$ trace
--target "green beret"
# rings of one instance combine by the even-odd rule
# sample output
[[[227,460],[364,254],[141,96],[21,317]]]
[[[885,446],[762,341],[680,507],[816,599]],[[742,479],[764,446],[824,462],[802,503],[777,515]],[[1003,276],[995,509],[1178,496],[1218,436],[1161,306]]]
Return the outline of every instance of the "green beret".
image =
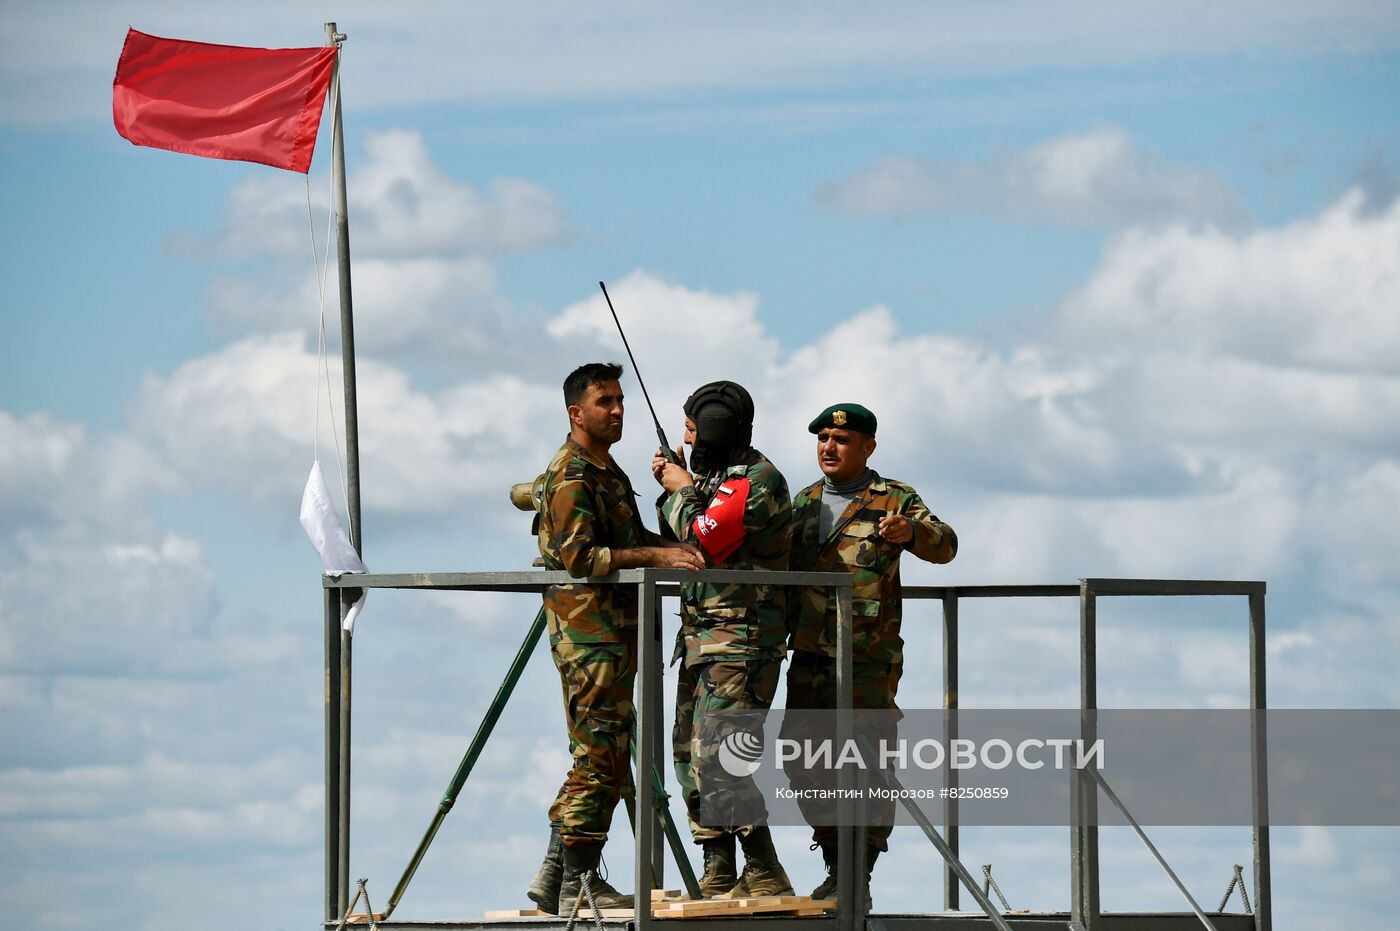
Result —
[[[859,404],[845,403],[832,405],[820,413],[809,425],[809,432],[814,434],[825,428],[834,427],[858,431],[872,435],[876,434],[877,420],[872,411]]]

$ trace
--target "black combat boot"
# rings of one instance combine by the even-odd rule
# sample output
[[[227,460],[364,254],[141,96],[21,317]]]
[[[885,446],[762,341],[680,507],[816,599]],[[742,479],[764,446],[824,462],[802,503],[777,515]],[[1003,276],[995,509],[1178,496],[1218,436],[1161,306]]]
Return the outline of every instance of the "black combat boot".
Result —
[[[702,899],[708,899],[730,891],[737,883],[735,834],[726,834],[703,842],[704,873],[699,882],[699,888]]]
[[[549,914],[558,914],[558,902],[563,873],[562,854],[563,847],[559,830],[559,822],[552,823],[547,850],[543,861],[527,892],[528,898],[537,904],[539,909]]]
[[[562,854],[563,875],[559,894],[557,915],[568,916],[572,914],[576,900],[580,900],[578,906],[581,913],[589,909],[589,902],[583,891],[583,881],[586,876],[594,902],[599,909],[610,908],[633,908],[633,896],[621,894],[598,875],[597,869],[601,858],[602,844],[563,845]]]
[[[827,870],[827,874],[823,881],[813,890],[810,897],[814,900],[835,900],[837,888],[837,853],[835,841],[826,841],[811,844],[811,850],[820,847],[822,857]]]
[[[881,852],[878,848],[871,847],[867,847],[866,852],[866,888],[864,906],[865,913],[868,915],[871,911],[873,906],[873,902],[869,885],[873,872],[874,865]]]
[[[834,841],[813,843],[812,848],[820,847],[824,862],[827,868],[827,876],[811,894],[812,900],[835,900],[837,896],[837,849]],[[872,907],[872,898],[868,888],[874,864],[880,853],[875,847],[868,847],[866,853],[867,886],[865,900],[865,909],[868,914]]]
[[[751,828],[747,834],[741,834],[739,838],[745,857],[744,869],[736,885],[728,892],[715,897],[722,899],[734,899],[767,896],[790,896],[794,894],[792,885],[774,850],[770,829],[766,826]]]

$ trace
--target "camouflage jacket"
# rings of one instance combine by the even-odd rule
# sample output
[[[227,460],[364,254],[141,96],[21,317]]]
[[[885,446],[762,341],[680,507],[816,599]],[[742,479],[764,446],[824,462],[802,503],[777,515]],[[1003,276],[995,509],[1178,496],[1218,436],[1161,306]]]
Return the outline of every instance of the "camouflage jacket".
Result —
[[[612,549],[642,546],[645,533],[638,514],[631,482],[611,458],[603,463],[570,437],[555,455],[541,478],[539,548],[546,569],[565,570],[576,578],[606,575],[612,571]],[[635,585],[592,585],[573,583],[546,587],[543,596],[551,642],[566,641],[584,643],[635,641],[638,609]]]
[[[788,569],[792,527],[788,487],[780,471],[756,450],[749,448],[737,462],[721,472],[696,480],[700,487],[688,486],[663,498],[658,505],[660,519],[681,541],[699,545],[709,565],[724,569],[754,569],[783,571]],[[672,662],[683,657],[687,667],[700,663],[782,657],[786,648],[785,589],[775,586],[687,583],[682,586],[682,624]],[[700,543],[695,525],[714,501],[719,488],[731,479],[748,479],[749,488],[742,521],[743,534],[737,548],[716,564]]]
[[[819,481],[800,491],[793,502],[793,571],[846,571],[853,574],[854,657],[857,662],[902,663],[900,557],[904,549],[929,562],[948,563],[958,551],[955,532],[930,512],[912,486],[876,475],[870,484],[847,506],[825,540],[818,539],[824,481]],[[788,609],[792,649],[831,656],[836,654],[836,603],[828,589],[805,588],[792,594]],[[903,545],[890,543],[878,535],[879,520],[887,514],[902,514],[913,523],[914,539]]]

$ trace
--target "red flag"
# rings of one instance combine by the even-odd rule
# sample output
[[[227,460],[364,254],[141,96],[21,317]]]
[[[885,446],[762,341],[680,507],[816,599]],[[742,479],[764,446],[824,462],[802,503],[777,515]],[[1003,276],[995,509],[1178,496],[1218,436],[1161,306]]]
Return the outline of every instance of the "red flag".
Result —
[[[206,157],[256,162],[303,173],[308,173],[337,50],[334,46],[293,49],[267,49],[220,45],[154,37],[129,28],[114,80],[113,115],[117,132],[132,143]]]

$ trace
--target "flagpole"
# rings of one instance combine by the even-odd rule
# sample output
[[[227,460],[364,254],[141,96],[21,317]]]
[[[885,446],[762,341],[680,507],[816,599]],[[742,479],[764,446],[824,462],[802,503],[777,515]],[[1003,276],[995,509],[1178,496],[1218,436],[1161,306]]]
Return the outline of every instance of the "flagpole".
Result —
[[[339,81],[340,61],[337,53],[334,78],[332,170],[333,204],[337,231],[343,379],[345,402],[347,493],[351,543],[363,559],[361,521],[358,428],[346,184],[340,86]],[[332,742],[328,733],[327,756],[334,750],[337,757],[336,803],[334,837],[328,836],[327,853],[328,864],[334,845],[337,915],[326,918],[343,917],[348,907],[349,875],[351,716],[351,634],[341,624],[339,651],[339,672],[338,733]],[[326,45],[339,47],[347,36],[336,31],[336,22],[324,23]],[[359,595],[355,589],[341,592],[341,618]],[[332,819],[327,812],[328,826]]]
[[[337,55],[334,81],[332,171],[334,207],[337,232],[343,378],[345,402],[345,425],[347,468],[347,491],[351,541],[357,553],[363,558],[362,543],[356,382],[347,204],[341,98],[339,80],[340,63]],[[339,46],[347,37],[336,31],[336,22],[324,24],[327,46]]]

